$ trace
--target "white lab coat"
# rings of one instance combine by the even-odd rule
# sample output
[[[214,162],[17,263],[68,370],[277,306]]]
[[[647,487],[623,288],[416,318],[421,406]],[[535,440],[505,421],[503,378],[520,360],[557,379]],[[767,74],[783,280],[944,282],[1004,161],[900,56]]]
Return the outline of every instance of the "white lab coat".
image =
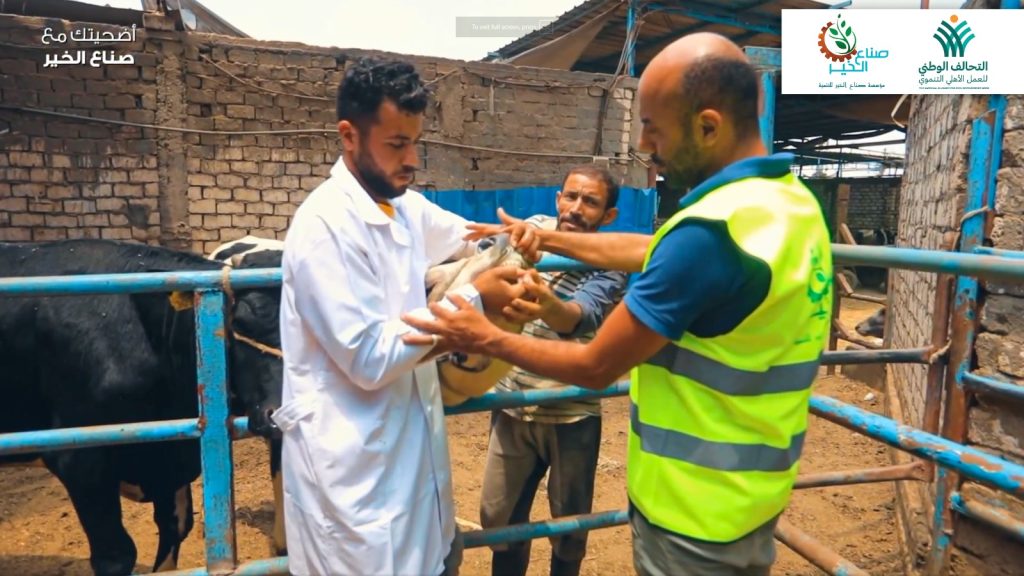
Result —
[[[413,330],[400,320],[400,314],[416,310],[427,315],[424,278],[427,268],[450,258],[472,254],[476,245],[463,241],[467,221],[429,202],[419,193],[411,190],[392,202],[396,209],[395,221],[381,211],[339,158],[328,180],[312,192],[296,213],[285,241],[281,311],[281,337],[285,369],[282,407],[272,416],[283,432],[283,483],[290,573],[300,575],[440,575],[455,533],[453,498],[445,422],[435,362],[421,362],[430,347],[404,345],[400,335]],[[458,291],[480,309],[479,294],[469,285]]]

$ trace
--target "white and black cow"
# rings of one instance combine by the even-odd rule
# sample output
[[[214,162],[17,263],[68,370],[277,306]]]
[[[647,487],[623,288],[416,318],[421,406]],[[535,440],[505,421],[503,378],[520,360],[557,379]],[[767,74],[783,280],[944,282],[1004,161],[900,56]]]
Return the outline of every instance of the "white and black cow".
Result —
[[[167,293],[140,294],[0,297],[0,433],[198,417],[194,316],[188,298],[175,298]],[[38,459],[64,484],[89,542],[91,567],[100,576],[130,574],[136,565],[137,549],[122,524],[119,488],[133,485],[144,500],[152,502],[160,537],[153,570],[176,568],[179,546],[193,526],[190,484],[200,475],[199,441],[193,440],[52,451],[0,457],[0,463],[26,462]],[[113,273],[220,270],[223,265],[198,255],[131,243],[97,240],[71,240],[36,244],[0,244],[0,277],[50,276]],[[248,414],[253,430],[266,435],[267,391],[280,391],[281,360],[228,338],[229,385],[233,415]],[[280,289],[235,290],[224,316],[233,322],[229,329],[277,347]],[[241,263],[241,267],[267,267],[258,259]]]
[[[283,381],[283,361],[280,349],[279,317],[280,287],[275,287],[274,309],[266,311],[265,327],[273,327],[273,333],[261,334],[256,346],[252,345],[251,336],[238,330],[233,337],[237,346],[255,347],[266,356],[265,361],[251,368],[264,369],[269,365],[273,366],[272,378],[262,378],[258,380],[264,387],[256,392],[260,398],[254,398],[252,403],[253,409],[249,411],[249,431],[268,440],[270,452],[270,470],[272,479],[274,499],[274,522],[271,534],[271,552],[277,556],[287,555],[284,519],[283,488],[280,471],[281,463],[281,441],[280,432],[270,416],[281,404]],[[280,268],[285,244],[279,240],[250,236],[246,237],[217,246],[209,255],[210,259],[235,268]]]
[[[881,292],[886,292],[889,273],[888,269],[882,267],[864,266],[853,266],[860,285],[877,290]],[[895,243],[895,233],[889,230],[881,229],[855,229],[851,231],[854,239],[858,245],[867,246],[889,246]]]

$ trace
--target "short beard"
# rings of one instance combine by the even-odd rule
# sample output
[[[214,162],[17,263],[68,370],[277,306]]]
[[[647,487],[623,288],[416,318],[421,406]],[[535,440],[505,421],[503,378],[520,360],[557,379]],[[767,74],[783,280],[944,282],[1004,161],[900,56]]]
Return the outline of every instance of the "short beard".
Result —
[[[392,185],[389,180],[369,153],[364,153],[360,151],[353,158],[358,177],[367,188],[371,195],[388,200],[400,197],[407,191],[407,185],[399,188]]]

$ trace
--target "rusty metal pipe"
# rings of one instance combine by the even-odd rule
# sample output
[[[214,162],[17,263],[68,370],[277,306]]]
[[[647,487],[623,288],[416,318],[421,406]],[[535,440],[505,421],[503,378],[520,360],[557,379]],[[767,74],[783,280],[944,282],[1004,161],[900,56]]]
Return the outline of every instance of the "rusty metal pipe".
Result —
[[[967,517],[1003,531],[1018,540],[1024,542],[1024,521],[1013,517],[1008,510],[997,508],[974,499],[969,498],[958,492],[951,495],[951,505],[954,510]]]
[[[856,470],[811,474],[799,476],[796,481],[795,488],[799,489],[832,486],[871,483],[900,480],[915,480],[924,481],[928,479],[928,469],[925,463],[920,460],[906,464]]]
[[[883,296],[874,296],[865,294],[853,293],[842,295],[843,299],[844,298],[868,302],[882,304],[884,305],[888,303],[888,298]]]
[[[946,365],[941,362],[936,362],[929,365],[927,374],[926,387],[926,395],[923,413],[922,427],[924,431],[934,434],[939,433],[940,414]],[[950,309],[950,297],[953,278],[947,275],[939,275],[937,279],[937,285],[933,309],[931,343],[933,349],[938,350],[942,349],[947,341],[949,331]],[[927,464],[927,471],[930,477],[934,472],[935,464],[929,460]]]
[[[774,534],[777,539],[796,553],[817,567],[834,576],[870,576],[868,573],[842,557],[806,533],[789,524],[784,518],[780,518],[775,530]]]

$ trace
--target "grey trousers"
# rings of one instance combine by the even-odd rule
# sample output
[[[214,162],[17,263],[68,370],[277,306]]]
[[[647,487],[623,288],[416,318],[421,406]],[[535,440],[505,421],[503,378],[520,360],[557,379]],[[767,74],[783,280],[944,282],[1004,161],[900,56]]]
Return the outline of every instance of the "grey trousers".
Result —
[[[769,576],[775,557],[774,529],[778,519],[773,519],[739,540],[723,544],[697,540],[674,533],[653,525],[634,507],[630,504],[629,512],[633,541],[634,569],[639,576]]]
[[[591,513],[592,509],[595,477],[601,437],[601,417],[589,417],[570,424],[547,424],[521,421],[501,411],[494,411],[492,415],[488,454],[481,497],[481,524],[487,528],[527,522],[539,484],[550,467],[547,489],[550,509],[552,517]],[[552,574],[576,574],[586,552],[587,530],[552,539]],[[492,547],[495,552],[493,574],[524,574],[529,560],[530,540]]]

